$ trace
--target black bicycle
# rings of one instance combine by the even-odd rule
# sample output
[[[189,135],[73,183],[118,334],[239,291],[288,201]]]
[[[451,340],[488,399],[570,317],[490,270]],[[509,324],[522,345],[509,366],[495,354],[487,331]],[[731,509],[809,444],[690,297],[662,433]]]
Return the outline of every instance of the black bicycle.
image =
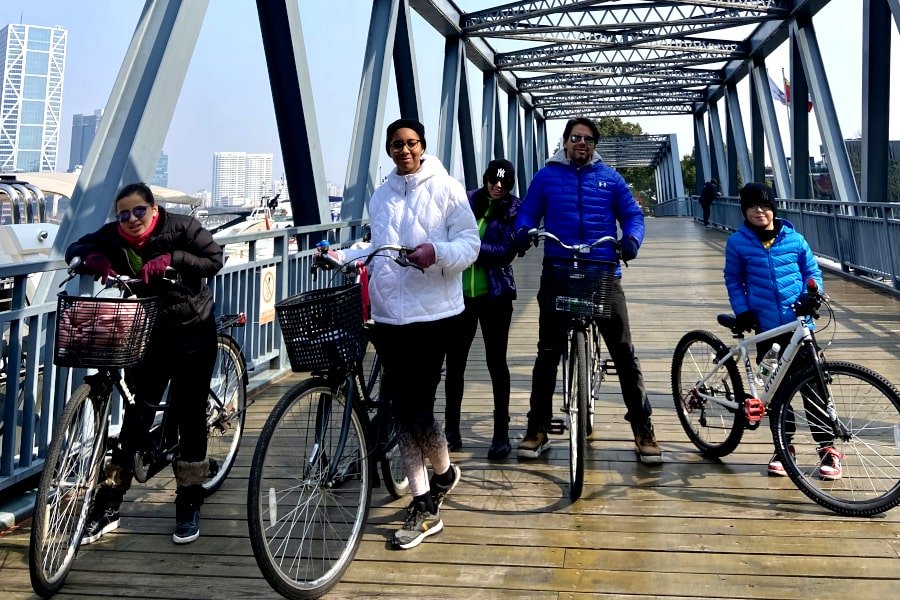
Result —
[[[272,588],[286,598],[318,598],[337,583],[354,558],[367,520],[372,487],[377,486],[379,464],[389,493],[398,498],[407,491],[408,485],[396,446],[397,442],[388,396],[381,387],[380,360],[366,357],[367,338],[364,316],[363,284],[355,283],[301,293],[275,305],[293,371],[313,373],[311,377],[297,384],[278,401],[260,433],[249,476],[248,509],[250,538],[257,563]],[[345,273],[358,272],[376,256],[388,256],[400,265],[415,267],[405,257],[414,249],[389,244],[372,250],[364,262],[335,266]]]
[[[130,286],[138,280],[113,275],[108,282],[121,293],[115,297],[59,295],[56,317],[56,341],[54,351],[54,365],[65,367],[95,370],[72,392],[58,421],[45,460],[35,502],[30,540],[29,567],[33,590],[43,597],[50,597],[61,588],[76,558],[94,494],[99,484],[104,462],[118,441],[109,429],[114,390],[122,397],[126,418],[142,424],[143,438],[128,441],[134,457],[134,478],[143,483],[170,464],[179,451],[174,420],[169,418],[168,393],[159,404],[143,403],[139,405],[124,379],[122,369],[139,364],[149,344],[158,310],[156,297],[137,298],[130,295]],[[239,445],[246,405],[247,368],[238,343],[227,331],[246,322],[242,314],[219,317],[217,339],[218,349],[207,408],[208,442],[207,455],[219,464],[218,472],[202,485],[209,495],[219,488],[233,465]],[[141,413],[150,408],[158,414],[153,423],[147,423]],[[80,259],[76,258],[70,266],[70,275],[63,284],[75,277]]]

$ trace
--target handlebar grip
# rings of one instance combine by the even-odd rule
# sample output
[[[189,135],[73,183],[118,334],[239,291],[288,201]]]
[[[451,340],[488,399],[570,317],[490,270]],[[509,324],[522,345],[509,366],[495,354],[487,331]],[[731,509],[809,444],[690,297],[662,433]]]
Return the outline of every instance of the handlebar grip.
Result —
[[[808,293],[813,294],[818,293],[818,286],[814,278],[809,278],[807,282],[806,288]]]

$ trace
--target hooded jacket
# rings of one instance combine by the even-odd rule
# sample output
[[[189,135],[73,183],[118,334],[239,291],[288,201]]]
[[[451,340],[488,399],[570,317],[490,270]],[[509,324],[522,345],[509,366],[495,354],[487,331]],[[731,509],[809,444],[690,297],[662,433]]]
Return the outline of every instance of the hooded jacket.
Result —
[[[520,198],[508,193],[500,199],[493,201],[492,215],[486,221],[484,234],[481,238],[481,245],[475,265],[484,269],[488,285],[488,295],[493,298],[516,299],[516,287],[511,263],[517,253],[512,240],[513,227],[520,202]],[[476,203],[480,200],[486,202],[487,193],[484,187],[467,192],[470,208],[475,212]]]
[[[591,243],[604,236],[617,236],[617,222],[621,228],[623,236],[631,236],[641,246],[645,229],[643,211],[632,195],[625,181],[618,172],[601,162],[599,153],[595,152],[587,165],[577,165],[569,160],[563,147],[536,173],[520,206],[514,230],[538,227],[542,220],[545,229],[567,244]],[[602,244],[591,251],[589,259],[618,262],[613,244]],[[544,257],[571,257],[573,253],[548,240],[544,245]],[[621,270],[617,267],[616,276],[621,277]]]
[[[107,223],[95,232],[87,234],[69,246],[66,252],[67,263],[75,256],[83,257],[92,252],[100,252],[108,258],[113,270],[120,275],[139,276],[142,264],[162,254],[171,253],[171,265],[181,276],[181,285],[176,286],[157,280],[151,280],[149,284],[137,284],[131,287],[139,297],[158,295],[161,301],[158,325],[165,327],[195,324],[213,318],[213,297],[203,278],[214,276],[223,266],[223,249],[199,221],[190,216],[167,212],[163,207],[159,207],[159,218],[149,240],[141,249],[132,251],[140,260],[130,259],[126,252],[127,244],[120,234],[118,222]]]
[[[745,224],[729,237],[726,243],[724,277],[730,303],[736,315],[749,310],[756,315],[760,333],[793,321],[797,318],[790,305],[805,291],[806,283],[810,278],[815,280],[820,290],[824,290],[821,271],[811,249],[803,236],[797,232],[789,221],[780,219],[781,228],[768,251],[753,231]]]
[[[374,259],[370,265],[371,273],[369,287],[372,317],[378,323],[398,325],[438,320],[461,313],[464,308],[461,279],[461,272],[474,262],[479,252],[480,242],[476,223],[462,184],[450,176],[437,158],[427,154],[422,157],[421,167],[415,174],[399,175],[395,168],[370,199],[369,208],[373,249],[389,243],[412,247],[429,241],[434,246],[436,263],[422,272],[413,268],[403,267],[388,259]],[[346,249],[338,253],[345,262],[367,255],[370,249]]]

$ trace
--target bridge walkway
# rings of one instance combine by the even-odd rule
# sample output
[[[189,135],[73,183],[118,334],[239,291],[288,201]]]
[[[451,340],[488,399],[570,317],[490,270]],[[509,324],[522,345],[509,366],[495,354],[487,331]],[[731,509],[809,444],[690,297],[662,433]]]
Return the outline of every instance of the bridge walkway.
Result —
[[[479,340],[472,349],[464,408],[464,449],[453,456],[463,469],[463,481],[444,506],[445,531],[408,552],[389,551],[384,539],[401,523],[406,501],[392,501],[383,490],[374,490],[370,521],[355,562],[328,598],[392,597],[505,598],[841,598],[893,598],[900,578],[900,508],[870,520],[839,517],[809,501],[786,479],[766,477],[764,470],[773,448],[766,426],[747,434],[737,452],[717,462],[700,458],[681,429],[672,405],[669,370],[673,347],[685,330],[716,327],[715,314],[729,311],[721,274],[726,235],[688,219],[649,219],[646,243],[624,278],[637,354],[641,358],[665,462],[652,468],[637,463],[616,382],[606,385],[591,445],[583,499],[569,503],[566,444],[561,437],[539,461],[486,461],[491,430],[490,384]],[[248,540],[245,504],[249,465],[258,432],[270,407],[300,376],[292,374],[261,390],[249,414],[244,442],[233,474],[204,507],[200,541],[183,547],[172,545],[174,479],[167,472],[145,485],[136,484],[125,500],[121,528],[82,551],[60,597],[175,598],[277,598],[258,571]],[[900,300],[895,296],[826,273],[826,286],[837,312],[834,345],[828,356],[859,361],[900,385]],[[512,435],[524,433],[538,316],[535,297],[540,252],[532,252],[514,265],[521,294],[516,306],[508,356],[512,374]],[[28,523],[0,537],[0,593],[9,598],[31,598],[27,569]]]

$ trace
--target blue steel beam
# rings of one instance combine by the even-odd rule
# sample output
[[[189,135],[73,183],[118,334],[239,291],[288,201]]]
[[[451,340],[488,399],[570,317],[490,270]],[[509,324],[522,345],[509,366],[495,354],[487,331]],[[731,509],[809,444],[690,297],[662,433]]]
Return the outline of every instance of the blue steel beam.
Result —
[[[790,115],[791,164],[792,188],[791,198],[811,198],[809,176],[809,134],[808,87],[805,75],[799,65],[801,61],[793,33],[790,38],[791,55],[790,68],[791,73],[790,82],[791,99],[789,107]]]
[[[498,88],[496,74],[492,72],[483,72],[482,99],[482,117],[481,140],[481,160],[480,171],[483,173],[486,169],[489,162],[495,157],[493,152],[494,144],[494,135],[495,127],[499,127],[499,118],[496,122],[494,116],[497,103]]]
[[[257,7],[284,167],[291,204],[294,226],[313,225],[331,221],[324,168],[315,111],[314,97],[310,82],[298,5],[294,0],[257,0]]]
[[[507,159],[515,166],[518,173],[521,173],[522,169],[520,163],[519,142],[520,138],[519,133],[519,107],[516,93],[507,93],[507,135],[506,139]]]
[[[694,135],[695,147],[697,151],[695,157],[697,193],[699,192],[703,184],[712,177],[711,161],[708,143],[708,138],[704,121],[703,114],[695,114],[693,118],[694,120]]]
[[[51,258],[61,258],[69,244],[86,233],[97,229],[107,221],[113,212],[113,198],[123,183],[150,180],[163,145],[208,5],[208,1],[148,0],[143,9],[109,97],[96,137],[99,142],[92,145],[55,239]],[[33,300],[34,304],[46,301],[59,283],[43,277]]]
[[[751,75],[754,81],[756,96],[750,100],[757,103],[759,108],[773,172],[776,194],[780,197],[790,197],[791,187],[781,135],[774,108],[773,99],[769,85],[769,78],[765,64],[762,60],[758,60],[754,66]]]
[[[737,166],[745,184],[754,180],[750,159],[750,153],[747,142],[741,108],[737,91],[736,84],[732,83],[727,86],[725,95],[727,110],[726,109],[727,126],[734,144],[738,162]]]
[[[393,55],[395,78],[397,89],[400,114],[407,118],[412,118],[422,121],[421,109],[422,105],[417,73],[412,30],[410,20],[410,12],[408,3],[403,2],[397,15],[396,32],[394,39]]]
[[[709,106],[710,131],[717,170],[716,174],[720,185],[720,189],[729,189],[728,163],[725,153],[725,146],[717,102],[712,102]]]
[[[460,72],[460,86],[458,120],[458,125],[463,172],[467,189],[474,189],[480,186],[482,170],[478,169],[476,155],[472,109],[470,98],[467,72],[464,65]],[[465,50],[464,45],[461,49],[463,53],[463,66],[465,62]]]
[[[891,32],[889,8],[885,0],[871,0],[863,8],[862,122],[861,183],[861,197],[862,201],[883,202],[890,201],[888,186],[888,135],[890,115],[890,82]]]
[[[801,15],[791,25],[798,48],[804,72],[809,83],[809,92],[813,102],[822,141],[825,147],[826,158],[837,199],[847,202],[860,202],[859,192],[853,175],[827,79],[813,24],[810,18]]]
[[[391,61],[389,57],[394,46],[397,21],[401,6],[405,6],[404,0],[373,0],[372,10],[363,64],[356,114],[348,159],[348,167],[341,209],[341,219],[349,220],[362,218],[367,208],[368,199],[374,191],[376,183],[379,155],[382,150],[380,141]]]
[[[463,59],[463,45],[460,38],[452,36],[445,39],[445,49],[443,67],[439,121],[438,142],[436,155],[448,171],[452,172],[453,151],[459,107],[460,83]]]

